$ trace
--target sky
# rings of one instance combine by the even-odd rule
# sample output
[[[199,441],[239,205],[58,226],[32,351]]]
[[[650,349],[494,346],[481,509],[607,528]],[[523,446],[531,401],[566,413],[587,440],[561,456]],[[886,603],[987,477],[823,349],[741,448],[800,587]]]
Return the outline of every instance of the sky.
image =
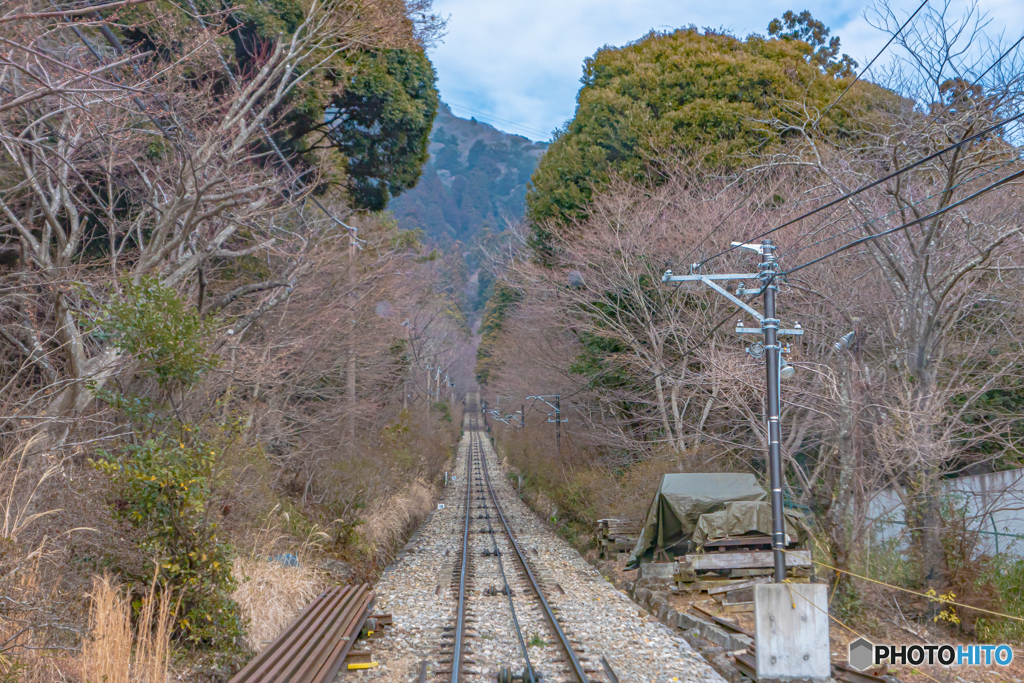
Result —
[[[890,37],[871,26],[870,0],[806,0],[798,5],[778,0],[704,0],[700,2],[666,0],[434,0],[434,10],[448,20],[446,34],[429,52],[437,72],[440,95],[457,116],[485,121],[502,130],[537,140],[549,140],[552,132],[573,117],[583,60],[604,45],[623,46],[653,30],[662,31],[693,25],[724,30],[741,37],[754,33],[766,34],[767,24],[790,8],[798,12],[806,8],[841,38],[842,51],[854,57],[864,68]],[[1024,0],[977,0],[978,7],[991,20],[985,31],[994,36],[1004,34],[1008,46],[1024,33]],[[888,0],[901,22],[919,6],[922,0]],[[949,4],[949,16],[959,17],[972,0],[929,0],[937,9]],[[891,55],[883,53],[875,65],[882,65]]]

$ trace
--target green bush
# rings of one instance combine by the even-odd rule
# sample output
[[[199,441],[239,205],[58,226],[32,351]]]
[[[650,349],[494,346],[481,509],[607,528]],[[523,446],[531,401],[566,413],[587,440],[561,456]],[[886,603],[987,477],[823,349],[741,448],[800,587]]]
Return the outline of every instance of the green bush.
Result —
[[[136,439],[125,443],[115,452],[100,451],[101,458],[93,461],[96,468],[111,476],[119,496],[114,505],[117,514],[146,532],[141,550],[157,564],[161,583],[182,593],[178,621],[179,634],[191,643],[215,646],[231,642],[244,631],[236,605],[229,597],[235,586],[228,546],[218,536],[217,516],[211,509],[212,493],[218,480],[217,465],[226,444],[217,442],[231,439],[233,430],[223,427],[215,440],[202,438],[193,427],[164,416],[147,400],[110,394],[104,397],[129,417],[135,426]],[[131,577],[141,581],[148,577]]]
[[[162,387],[177,385],[185,387],[193,385],[209,370],[217,366],[218,358],[209,353],[205,342],[212,332],[213,322],[202,318],[188,308],[172,289],[163,286],[154,278],[144,278],[136,285],[129,280],[122,283],[122,293],[102,308],[99,327],[94,333],[95,338],[108,341],[118,350],[131,356],[141,364],[140,373],[154,377]]]
[[[994,558],[988,566],[987,576],[981,577],[986,581],[992,583],[998,591],[1004,612],[1013,616],[1024,617],[1024,561],[1004,554]],[[990,643],[1013,642],[1024,642],[1024,626],[1021,622],[1003,618],[986,616],[978,618],[975,625],[976,634],[981,641]]]
[[[240,433],[239,426],[214,423],[190,424],[152,398],[105,390],[96,394],[123,415],[133,430],[111,450],[100,450],[92,464],[111,478],[117,496],[113,503],[116,514],[144,532],[141,550],[153,564],[163,587],[180,593],[176,635],[193,644],[224,648],[245,632],[238,607],[229,597],[235,586],[229,549],[218,535],[218,514],[212,499],[219,480],[218,465],[226,450],[233,447]],[[172,290],[149,278],[137,285],[125,283],[123,296],[104,308],[100,329],[113,345],[139,362],[138,374],[155,379],[164,390],[185,390],[194,385],[218,361],[206,349],[205,339],[211,330],[209,323],[187,308]],[[139,582],[149,581],[152,575],[128,577]]]

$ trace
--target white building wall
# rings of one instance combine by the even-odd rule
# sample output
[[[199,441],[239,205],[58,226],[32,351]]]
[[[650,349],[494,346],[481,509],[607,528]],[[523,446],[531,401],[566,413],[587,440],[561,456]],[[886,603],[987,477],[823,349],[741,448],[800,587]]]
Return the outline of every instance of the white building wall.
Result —
[[[955,478],[945,481],[947,494],[958,500],[966,507],[968,528],[981,531],[978,552],[994,555],[1008,552],[1024,558],[1024,469]],[[876,542],[897,538],[906,543],[904,508],[896,491],[890,489],[879,492],[870,502],[868,516],[875,521],[874,538]]]

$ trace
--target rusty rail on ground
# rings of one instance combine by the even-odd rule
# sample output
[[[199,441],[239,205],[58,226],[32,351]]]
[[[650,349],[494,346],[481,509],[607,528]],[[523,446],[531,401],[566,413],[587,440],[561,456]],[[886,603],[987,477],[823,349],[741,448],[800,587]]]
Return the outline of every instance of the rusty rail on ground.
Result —
[[[375,601],[375,595],[368,584],[328,589],[323,592],[265,648],[231,679],[230,683],[327,683],[333,681],[361,630]]]

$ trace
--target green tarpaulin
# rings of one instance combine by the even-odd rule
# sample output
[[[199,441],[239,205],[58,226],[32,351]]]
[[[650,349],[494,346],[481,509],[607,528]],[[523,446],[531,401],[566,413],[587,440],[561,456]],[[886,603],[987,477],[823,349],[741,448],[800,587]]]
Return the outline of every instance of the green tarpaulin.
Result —
[[[760,501],[767,498],[767,493],[758,485],[756,477],[752,474],[716,473],[678,473],[664,475],[649,509],[643,529],[627,566],[634,566],[647,551],[653,548],[667,550],[677,545],[680,552],[685,552],[687,542],[695,530],[701,515],[723,509],[726,503],[734,501]]]
[[[767,501],[740,501],[726,503],[724,509],[714,512],[701,515],[692,536],[694,546],[698,547],[709,541],[742,536],[752,532],[770,536],[772,532],[772,518],[771,503]],[[806,541],[806,535],[803,515],[792,510],[785,510],[785,530],[788,536],[787,545],[795,542],[803,545]]]

